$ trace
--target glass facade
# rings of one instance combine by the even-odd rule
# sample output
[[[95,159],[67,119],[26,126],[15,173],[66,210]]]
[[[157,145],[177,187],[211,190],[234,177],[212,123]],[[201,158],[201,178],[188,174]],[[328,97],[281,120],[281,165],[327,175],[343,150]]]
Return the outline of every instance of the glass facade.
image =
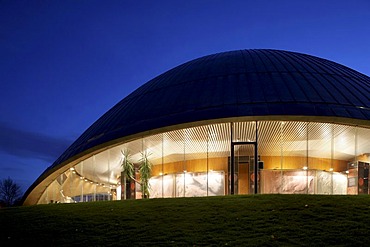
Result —
[[[235,194],[271,193],[338,194],[369,194],[368,182],[370,157],[370,129],[360,127],[327,123],[287,121],[252,121],[250,122],[241,122],[212,124],[175,130],[144,137],[107,148],[58,174],[52,174],[53,178],[37,201],[41,204],[59,202],[65,203],[110,200],[139,199],[143,197],[140,181],[139,164],[143,153],[147,154],[148,159],[152,165],[150,180],[150,198],[209,196]],[[124,150],[129,150],[135,170],[134,180],[124,179],[121,166]]]

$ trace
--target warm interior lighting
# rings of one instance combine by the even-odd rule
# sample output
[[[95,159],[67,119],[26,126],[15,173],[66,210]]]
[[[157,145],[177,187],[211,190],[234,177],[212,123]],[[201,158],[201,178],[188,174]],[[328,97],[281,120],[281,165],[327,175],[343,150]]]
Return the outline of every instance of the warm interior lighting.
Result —
[[[367,130],[345,126],[327,124],[323,125],[317,123],[285,122],[273,121],[269,122],[261,122],[259,128],[259,142],[258,153],[265,161],[265,169],[261,171],[263,183],[260,187],[262,193],[306,193],[307,189],[313,193],[334,194],[347,194],[347,186],[349,173],[356,173],[357,162],[353,164],[353,160],[367,160],[370,155],[367,146],[370,134]],[[159,175],[151,186],[156,189],[152,197],[202,196],[211,195],[222,195],[226,193],[229,183],[221,172],[227,173],[228,158],[230,157],[230,127],[228,123],[213,126],[219,135],[217,139],[211,141],[207,135],[208,129],[204,127],[194,128],[194,139],[184,144],[183,130],[172,131],[145,138],[152,147],[153,154],[150,158],[155,168],[152,174]],[[96,186],[89,186],[83,183],[83,194],[102,193],[102,184],[96,180],[107,182],[106,189],[111,183],[115,184],[113,188],[120,184],[121,168],[121,162],[118,151],[126,146],[132,150],[136,173],[142,147],[142,138],[122,145],[116,148],[109,149],[80,163],[65,170],[65,175],[76,174],[68,177],[72,182],[63,184],[63,188],[71,186],[81,186],[81,184],[73,184],[73,180],[84,179],[87,183],[96,184]],[[253,145],[243,145],[235,146],[235,157],[243,156],[247,159],[235,159],[235,163],[240,162],[241,178],[248,178],[250,164],[254,158]],[[239,141],[254,141],[253,137],[249,137],[254,130],[249,123],[240,127],[236,133],[243,133]],[[347,143],[344,151],[337,147],[338,142],[343,136]],[[300,131],[305,134],[304,138],[299,139],[296,130],[300,126],[307,126]],[[341,178],[340,186],[327,180]],[[50,184],[50,191],[60,187],[59,183]],[[217,193],[211,192],[211,183],[217,189]],[[49,199],[47,191],[40,201]],[[78,196],[80,190],[76,187],[76,195]],[[310,163],[310,167],[306,165],[302,166],[302,163]],[[169,170],[169,173],[163,173],[164,169]],[[353,137],[358,131],[358,136]],[[215,171],[209,167],[215,167]],[[79,174],[84,173],[86,177]],[[63,176],[61,182],[65,181]],[[166,169],[167,165],[171,169]],[[189,168],[189,173],[185,168]],[[334,164],[336,168],[334,172]]]

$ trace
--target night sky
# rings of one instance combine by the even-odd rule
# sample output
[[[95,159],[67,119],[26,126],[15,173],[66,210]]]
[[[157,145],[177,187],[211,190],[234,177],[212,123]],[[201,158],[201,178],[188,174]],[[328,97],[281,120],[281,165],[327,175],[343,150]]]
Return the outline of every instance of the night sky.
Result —
[[[22,186],[23,192],[36,180],[38,176],[60,156],[62,152],[105,112],[141,85],[158,75],[180,64],[205,55],[229,50],[267,48],[300,52],[328,59],[344,65],[370,76],[370,1],[342,0],[325,1],[321,0],[300,1],[242,0],[238,1],[224,0],[149,1],[39,0],[0,0],[0,179],[9,177]]]

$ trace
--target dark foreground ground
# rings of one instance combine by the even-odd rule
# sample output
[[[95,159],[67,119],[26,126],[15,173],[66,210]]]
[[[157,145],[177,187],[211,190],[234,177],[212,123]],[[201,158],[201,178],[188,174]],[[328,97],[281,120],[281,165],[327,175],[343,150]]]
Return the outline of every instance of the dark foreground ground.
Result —
[[[101,202],[70,204],[54,204],[8,208],[0,210],[1,237],[0,246],[145,246],[370,246],[370,196],[330,196],[308,195],[250,195],[248,196],[236,196],[168,199],[152,199],[125,201]]]

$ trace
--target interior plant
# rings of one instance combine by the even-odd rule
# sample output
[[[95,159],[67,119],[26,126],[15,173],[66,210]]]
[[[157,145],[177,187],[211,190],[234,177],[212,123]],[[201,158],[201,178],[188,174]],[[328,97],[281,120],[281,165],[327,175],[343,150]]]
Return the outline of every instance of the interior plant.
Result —
[[[129,149],[124,149],[124,151],[121,150],[122,156],[122,163],[121,163],[123,179],[124,197],[125,200],[127,198],[126,183],[127,181],[134,180],[134,173],[135,173],[134,169],[134,165],[132,161],[131,160],[131,155]]]
[[[144,198],[149,198],[150,194],[149,189],[150,189],[149,180],[151,176],[152,164],[147,157],[151,155],[149,154],[145,151],[146,152],[141,152],[141,156],[139,170],[140,178],[141,182],[142,196]]]

